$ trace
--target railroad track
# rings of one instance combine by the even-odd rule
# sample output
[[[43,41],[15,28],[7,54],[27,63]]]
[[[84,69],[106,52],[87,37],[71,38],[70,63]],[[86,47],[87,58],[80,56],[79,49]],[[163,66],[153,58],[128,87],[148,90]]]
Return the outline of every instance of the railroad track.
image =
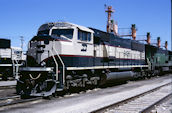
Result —
[[[42,97],[38,98],[26,99],[19,99],[17,95],[15,100],[15,96],[13,97],[0,98],[0,112],[4,112],[9,113],[13,112],[18,113],[19,111],[22,112],[28,113],[32,112],[36,112],[35,109],[39,111],[43,110],[51,111],[52,109],[57,110],[53,112],[57,112],[61,113],[64,112],[91,112],[114,112],[116,113],[114,109],[118,107],[123,106],[127,103],[131,102],[138,98],[140,98],[149,94],[151,95],[152,93],[161,89],[163,89],[162,93],[163,92],[166,92],[170,94],[168,91],[171,84],[171,79],[168,78],[167,80],[161,79],[163,80],[158,80],[158,83],[155,79],[156,82],[150,81],[150,85],[149,87],[149,82],[144,82],[143,86],[143,88],[141,83],[133,85],[129,84],[135,88],[131,89],[134,93],[128,96],[127,97],[127,93],[131,93],[130,89],[126,90],[125,92],[125,88],[131,88],[128,86],[121,89],[120,87],[119,90],[124,90],[121,92],[118,92],[118,90],[111,91],[113,90],[111,88],[107,90],[103,91],[94,92],[86,94],[78,95],[73,97],[71,96],[63,97],[58,98],[58,96],[53,97],[53,99],[57,99],[57,101],[53,100],[53,104],[51,105],[51,102],[47,103],[47,99],[42,99]],[[47,104],[53,106],[56,105],[56,107],[52,107],[46,108]],[[26,108],[27,106],[31,106],[28,108],[31,110],[27,111]],[[113,101],[112,99],[113,99],[117,102],[112,105]],[[143,110],[149,106],[149,105],[145,106],[145,107],[141,109]],[[134,111],[127,111],[127,113],[133,112]],[[146,93],[140,94],[140,93],[144,91]],[[155,89],[148,91],[148,89],[152,89],[153,88]],[[128,97],[128,101],[124,100]],[[135,112],[139,113],[135,109],[134,113]],[[3,101],[6,103],[1,103],[1,101]],[[137,96],[133,97],[132,96],[136,95],[137,93]],[[73,101],[77,101],[74,104]],[[136,103],[135,108],[136,106],[139,103]],[[124,110],[120,112],[124,113]],[[146,83],[148,85],[144,86]],[[120,98],[118,100],[118,97],[122,97]],[[108,106],[106,105],[111,105],[112,106]],[[136,87],[134,86],[138,86],[138,88]],[[138,89],[135,91],[134,89]],[[121,102],[120,104],[119,102],[120,100]],[[32,106],[34,106],[33,110]],[[43,104],[40,103],[44,102],[43,103]],[[96,106],[95,107],[95,108],[92,107]],[[102,107],[105,106],[107,107]]]
[[[15,85],[11,85],[9,86],[0,86],[0,90],[7,89],[13,89],[17,86]]]
[[[14,96],[12,96],[1,98],[0,97],[0,101],[6,100],[9,99],[20,98],[20,96],[18,95]]]
[[[15,101],[20,99],[20,96],[18,95],[14,95],[16,96],[12,96],[0,98],[0,107],[2,107],[12,103]]]
[[[16,92],[15,86],[16,87],[15,85],[12,85],[8,86],[0,86],[0,102],[2,98],[16,96],[17,95]]]
[[[165,100],[165,99],[170,97],[171,95],[172,97],[172,83],[168,83],[168,84],[163,85],[155,88],[151,90],[145,92],[121,101],[104,107],[96,110],[91,112],[94,113],[146,113],[151,112],[152,109],[154,109],[155,105],[158,105]]]
[[[31,103],[29,102],[39,101],[37,100],[42,100],[42,97],[31,98],[27,99],[21,99],[19,95],[15,95],[17,96],[12,96],[1,98],[0,99],[0,112],[6,109],[12,108],[17,106],[21,106],[25,104],[25,105]]]

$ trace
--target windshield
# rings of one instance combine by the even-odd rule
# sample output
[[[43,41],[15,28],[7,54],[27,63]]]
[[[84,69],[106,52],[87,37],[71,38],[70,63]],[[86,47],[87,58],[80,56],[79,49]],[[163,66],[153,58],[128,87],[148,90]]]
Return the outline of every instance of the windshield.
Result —
[[[60,36],[64,36],[70,39],[74,38],[73,37],[73,29],[53,29],[52,31],[52,35],[56,35],[62,37]]]
[[[42,30],[44,31],[40,31],[39,30],[38,35],[49,35],[49,30]]]

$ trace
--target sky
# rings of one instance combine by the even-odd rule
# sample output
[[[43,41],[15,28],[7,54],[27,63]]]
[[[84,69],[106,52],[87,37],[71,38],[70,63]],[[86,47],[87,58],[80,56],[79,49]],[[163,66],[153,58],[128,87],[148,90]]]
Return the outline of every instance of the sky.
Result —
[[[137,32],[137,36],[139,40],[145,38],[143,35],[146,35],[147,31],[151,33],[151,39],[152,43],[156,43],[156,38],[159,37],[161,38],[161,45],[164,45],[164,43],[167,39],[169,45],[168,48],[169,50],[171,47],[171,11],[170,0],[0,0],[0,38],[7,38],[12,40],[12,46],[16,46],[18,47],[21,45],[20,40],[20,36],[24,36],[24,48],[26,51],[28,41],[34,36],[35,36],[40,25],[49,22],[55,22],[62,21],[69,22],[87,27],[91,27],[105,31],[106,31],[107,15],[105,12],[105,3],[107,6],[111,5],[115,11],[112,16],[114,20],[118,22],[118,28],[130,28],[132,24],[136,24]],[[124,33],[129,30],[127,29],[121,32]]]

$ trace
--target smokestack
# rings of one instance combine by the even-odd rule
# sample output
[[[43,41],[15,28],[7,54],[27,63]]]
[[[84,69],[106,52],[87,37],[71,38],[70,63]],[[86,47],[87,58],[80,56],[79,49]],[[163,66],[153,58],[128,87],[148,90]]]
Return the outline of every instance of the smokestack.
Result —
[[[132,37],[134,41],[136,38],[136,29],[135,24],[132,24],[131,31],[132,29]]]
[[[168,47],[168,43],[169,42],[165,41],[165,48],[167,51]]]
[[[160,49],[160,37],[157,37],[157,45]]]
[[[118,35],[118,27],[117,23],[114,22],[114,20],[110,20],[112,21],[113,29],[113,33],[116,35]]]
[[[147,32],[147,41],[146,39],[147,44],[150,44],[150,40],[151,36],[150,37],[150,32]]]

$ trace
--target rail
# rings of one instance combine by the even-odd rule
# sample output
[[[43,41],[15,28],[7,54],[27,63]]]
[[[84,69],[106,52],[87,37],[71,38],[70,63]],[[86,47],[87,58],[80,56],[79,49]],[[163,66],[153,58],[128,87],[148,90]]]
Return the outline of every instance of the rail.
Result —
[[[159,105],[165,101],[171,98],[172,97],[172,93],[170,93],[170,94],[166,96],[158,101],[147,107],[141,111],[139,112],[142,113],[148,113],[155,108],[156,105]]]
[[[38,101],[38,100],[43,101],[42,97],[31,98],[27,99],[21,99],[20,96],[16,95],[16,96],[7,97],[3,98],[0,98],[1,102],[0,103],[0,108],[7,106],[5,107],[10,108],[10,106],[14,105],[21,104],[29,102]],[[10,100],[10,101],[7,100],[11,99]]]

